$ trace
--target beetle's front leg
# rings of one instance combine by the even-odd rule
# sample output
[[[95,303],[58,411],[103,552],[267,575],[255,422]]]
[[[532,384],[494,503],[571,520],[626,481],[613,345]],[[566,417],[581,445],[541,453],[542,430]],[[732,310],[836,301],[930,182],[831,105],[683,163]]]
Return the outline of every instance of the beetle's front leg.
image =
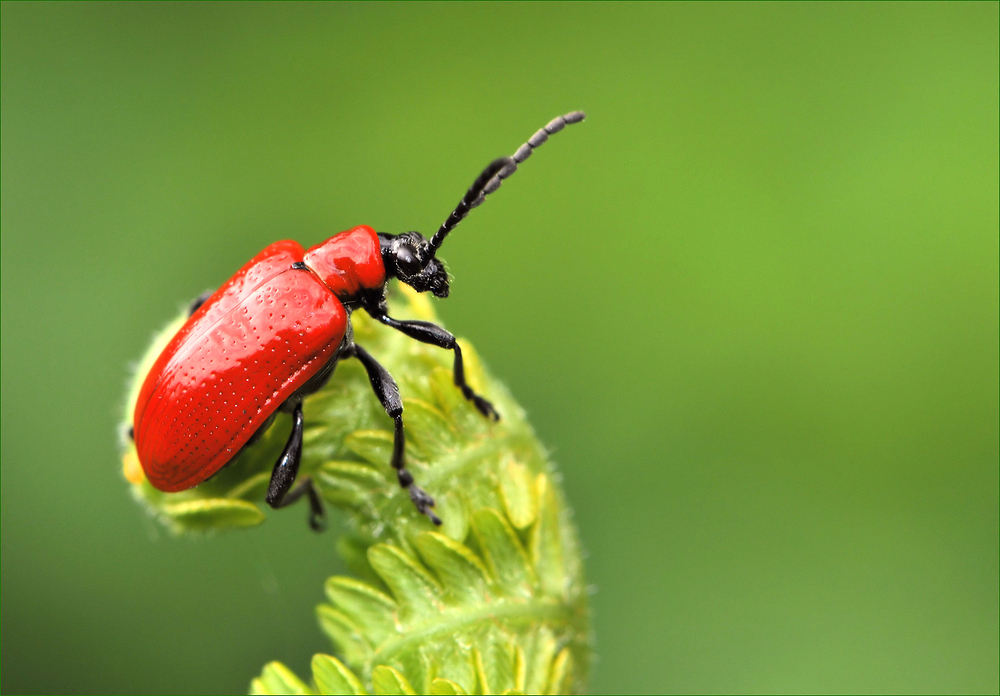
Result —
[[[351,348],[353,356],[358,358],[365,368],[374,391],[387,413],[394,421],[394,442],[391,464],[396,471],[400,485],[409,492],[411,499],[419,511],[427,516],[436,525],[442,525],[441,521],[431,509],[435,504],[434,499],[415,483],[412,474],[405,468],[405,440],[402,417],[403,407],[398,387],[390,374],[365,350],[356,344]]]
[[[275,465],[265,500],[272,508],[276,509],[290,505],[304,495],[308,495],[311,510],[309,522],[311,528],[316,531],[322,530],[325,511],[311,478],[304,479],[294,489],[290,490],[295,480],[301,459],[303,432],[303,419],[301,401],[293,409],[293,425],[291,433],[283,451]]]
[[[466,399],[470,400],[483,415],[495,421],[499,420],[500,416],[491,403],[474,392],[467,384],[465,379],[463,359],[461,349],[454,335],[433,323],[421,321],[403,321],[394,319],[383,313],[375,312],[369,312],[376,319],[382,323],[393,328],[418,341],[454,351],[454,383],[462,392]]]

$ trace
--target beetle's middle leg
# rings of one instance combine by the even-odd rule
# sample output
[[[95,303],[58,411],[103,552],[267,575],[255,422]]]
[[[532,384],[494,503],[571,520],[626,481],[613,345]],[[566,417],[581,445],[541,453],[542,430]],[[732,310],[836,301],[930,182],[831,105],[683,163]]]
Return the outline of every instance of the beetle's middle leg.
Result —
[[[293,424],[291,433],[283,451],[275,465],[265,499],[270,506],[275,509],[287,506],[295,502],[304,495],[307,495],[310,503],[310,512],[309,525],[314,531],[322,530],[325,511],[311,478],[304,479],[293,490],[291,487],[295,480],[301,459],[303,432],[303,424],[302,405],[299,401],[292,412]]]
[[[409,491],[411,499],[421,513],[426,515],[436,525],[442,525],[441,521],[431,509],[435,504],[433,498],[414,483],[413,475],[405,468],[405,440],[402,417],[403,407],[397,384],[387,370],[382,366],[365,350],[355,344],[352,348],[353,355],[358,358],[365,368],[374,391],[387,413],[394,421],[394,442],[391,463],[397,474],[400,485]]]

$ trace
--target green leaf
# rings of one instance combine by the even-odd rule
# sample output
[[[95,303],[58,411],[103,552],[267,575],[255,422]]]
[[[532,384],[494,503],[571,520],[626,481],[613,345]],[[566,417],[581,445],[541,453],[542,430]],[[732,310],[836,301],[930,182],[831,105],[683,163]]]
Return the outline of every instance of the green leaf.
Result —
[[[373,670],[372,678],[375,694],[384,695],[413,695],[415,692],[407,679],[398,671],[391,667],[382,665],[377,667]]]
[[[416,560],[397,547],[380,544],[370,547],[368,554],[370,563],[390,589],[400,607],[401,618],[405,619],[413,615],[423,615],[440,610],[442,592],[439,585],[425,568]]]
[[[373,644],[379,644],[395,631],[395,618],[398,608],[394,600],[369,584],[348,577],[332,577],[327,580],[325,587],[326,594],[332,604],[336,606],[356,625],[365,627],[365,632]]]
[[[424,458],[435,460],[451,452],[460,443],[460,438],[453,425],[443,412],[430,403],[421,399],[408,398],[403,401],[408,446],[411,443],[419,449]]]
[[[465,696],[467,693],[460,685],[450,680],[442,678],[437,678],[432,683],[430,693],[434,696]]]
[[[357,624],[348,616],[329,605],[322,604],[317,607],[317,614],[321,628],[337,646],[347,661],[352,664],[356,664],[369,658],[373,652],[372,646],[365,636],[363,627]]]
[[[345,535],[338,539],[336,545],[337,551],[345,561],[349,569],[363,581],[384,593],[389,591],[387,587],[372,567],[368,559],[367,551],[370,545],[356,535]]]
[[[525,551],[515,531],[502,515],[494,510],[487,508],[475,512],[472,519],[473,531],[489,568],[496,581],[509,593],[530,597],[537,582]]]
[[[443,586],[447,600],[456,604],[463,604],[471,602],[481,602],[485,600],[489,581],[487,572],[481,560],[467,547],[441,534],[430,532],[423,532],[417,538],[417,547],[423,560],[435,573]]]
[[[526,680],[526,661],[523,647],[516,644],[514,658],[514,685],[513,690],[524,692]]]
[[[500,474],[499,479],[501,496],[504,504],[504,509],[513,526],[518,529],[525,529],[533,523],[537,514],[537,493],[534,477],[528,468],[515,460],[512,456],[508,455],[504,459],[500,466]]]
[[[453,540],[460,541],[466,539],[470,527],[469,510],[470,506],[466,495],[461,491],[446,491],[437,497],[437,510],[443,521],[443,525],[438,530]]]
[[[525,693],[539,694],[546,693],[549,684],[552,664],[556,655],[558,645],[553,632],[546,627],[542,627],[525,646],[525,668],[524,689]]]
[[[555,491],[548,476],[541,473],[537,479],[536,488],[538,492],[539,506],[538,523],[533,527],[530,539],[531,556],[539,575],[543,591],[547,594],[559,596],[572,588],[568,586],[573,568],[567,566],[562,540],[560,525],[560,512],[561,508],[555,495]]]
[[[358,677],[342,663],[334,657],[322,654],[318,654],[313,657],[311,664],[313,678],[319,694],[338,694],[359,695],[367,693]]]
[[[388,485],[386,474],[370,465],[354,462],[330,461],[323,464],[318,471],[315,480],[324,498],[338,506],[359,507],[367,504],[375,490]]]
[[[347,436],[344,443],[349,450],[364,460],[377,466],[383,466],[390,460],[393,446],[393,432],[386,430],[359,430]]]
[[[476,410],[462,395],[454,386],[452,370],[442,366],[433,370],[430,375],[430,383],[431,391],[438,407],[452,424],[455,430],[467,437],[471,435],[477,435],[487,428],[488,424]],[[463,354],[467,363],[472,353],[463,346]]]
[[[285,694],[312,694],[316,693],[281,662],[274,661],[266,665],[262,671],[261,675],[251,681],[250,694]]]
[[[569,693],[572,663],[572,657],[568,648],[564,648],[557,656],[552,665],[548,687],[545,693],[552,694],[558,694]]]
[[[186,531],[205,531],[225,528],[254,526],[263,522],[265,517],[261,510],[255,505],[246,501],[220,498],[208,498],[210,499],[193,500],[163,505],[162,513],[176,526]]]
[[[257,475],[248,478],[226,493],[226,498],[243,498],[248,499],[259,498],[265,494],[270,482],[271,473],[264,471]]]

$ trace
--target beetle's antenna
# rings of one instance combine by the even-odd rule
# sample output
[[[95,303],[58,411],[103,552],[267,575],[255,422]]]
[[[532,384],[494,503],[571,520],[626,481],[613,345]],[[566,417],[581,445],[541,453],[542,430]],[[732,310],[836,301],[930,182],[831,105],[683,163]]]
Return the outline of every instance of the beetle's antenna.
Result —
[[[482,203],[485,197],[498,189],[503,181],[517,170],[518,165],[522,163],[553,134],[561,130],[566,126],[584,120],[585,114],[581,111],[575,111],[565,115],[555,118],[537,132],[511,156],[497,159],[490,163],[477,178],[453,211],[428,243],[433,254],[437,252],[447,235],[476,207]]]

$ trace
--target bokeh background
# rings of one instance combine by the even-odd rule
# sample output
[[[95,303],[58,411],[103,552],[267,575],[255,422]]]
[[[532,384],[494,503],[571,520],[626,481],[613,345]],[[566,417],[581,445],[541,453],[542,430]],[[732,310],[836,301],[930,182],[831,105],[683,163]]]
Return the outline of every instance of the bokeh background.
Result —
[[[457,4],[2,4],[2,687],[4,692],[240,692],[271,658],[305,673],[311,653],[328,649],[312,615],[326,575],[344,571],[331,534],[310,535],[298,509],[272,515],[262,528],[193,540],[169,538],[131,501],[121,474],[115,438],[126,374],[154,331],[201,290],[216,286],[267,243],[285,237],[312,244],[360,222],[391,232],[435,229],[486,161],[512,151],[552,116],[583,108],[589,120],[556,137],[449,239],[443,254],[454,274],[453,297],[437,304],[449,328],[470,340],[528,410],[559,464],[588,555],[599,657],[592,688],[599,692],[995,692],[998,687],[998,4],[787,5]]]

